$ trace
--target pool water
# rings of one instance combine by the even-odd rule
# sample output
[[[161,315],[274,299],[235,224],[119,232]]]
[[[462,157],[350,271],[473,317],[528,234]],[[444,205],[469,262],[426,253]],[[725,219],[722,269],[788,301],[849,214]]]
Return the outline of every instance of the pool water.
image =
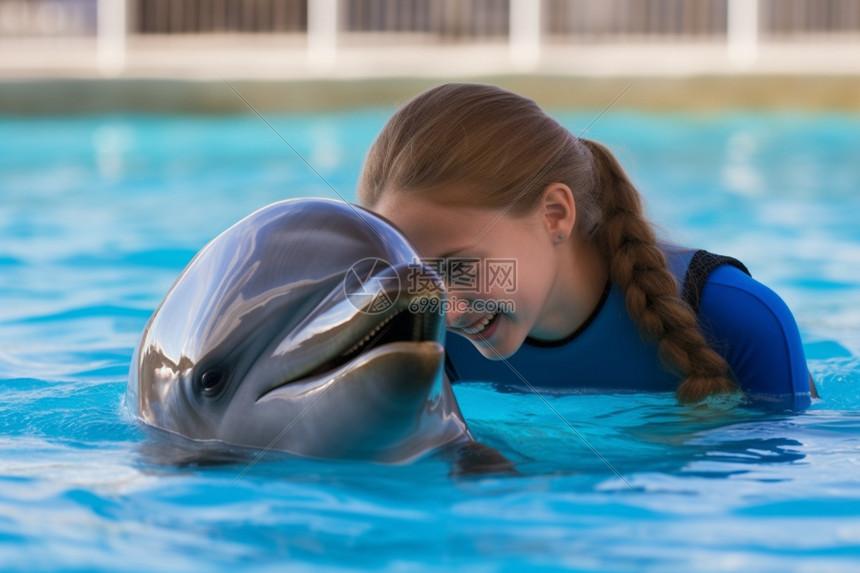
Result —
[[[288,197],[318,195],[351,199],[363,154],[391,110],[379,109],[332,114],[271,116],[271,123],[325,179],[325,184],[257,117],[109,116],[0,119],[0,569],[87,571],[451,570],[502,571],[570,569],[588,571],[856,571],[860,563],[860,166],[860,115],[737,112],[709,115],[607,113],[587,133],[614,149],[646,196],[650,216],[673,241],[738,257],[794,309],[822,399],[800,414],[679,408],[669,394],[531,395],[498,393],[489,384],[462,384],[454,390],[477,437],[517,460],[522,476],[451,479],[446,462],[432,457],[407,466],[315,461],[272,455],[255,462],[202,467],[165,465],[147,455],[148,437],[122,406],[129,363],[145,322],[178,273],[200,247],[229,225],[264,204]],[[598,112],[558,112],[557,116],[579,133]]]

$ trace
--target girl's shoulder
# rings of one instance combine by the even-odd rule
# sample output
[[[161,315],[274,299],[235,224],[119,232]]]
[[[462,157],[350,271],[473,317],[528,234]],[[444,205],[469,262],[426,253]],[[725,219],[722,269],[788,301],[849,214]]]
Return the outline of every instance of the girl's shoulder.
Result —
[[[711,345],[727,360],[743,390],[756,402],[769,402],[792,409],[803,409],[810,405],[810,378],[798,326],[790,308],[777,293],[748,274],[733,266],[724,265],[714,269],[708,276],[699,295],[698,320]]]

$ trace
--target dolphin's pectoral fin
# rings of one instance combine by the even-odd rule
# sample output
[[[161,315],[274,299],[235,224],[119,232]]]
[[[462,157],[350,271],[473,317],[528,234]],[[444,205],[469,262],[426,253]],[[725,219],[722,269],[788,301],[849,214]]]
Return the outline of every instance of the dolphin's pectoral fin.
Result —
[[[522,475],[511,461],[495,449],[479,442],[469,441],[457,447],[454,452],[456,457],[454,461],[449,476],[466,476],[496,473],[514,476]]]

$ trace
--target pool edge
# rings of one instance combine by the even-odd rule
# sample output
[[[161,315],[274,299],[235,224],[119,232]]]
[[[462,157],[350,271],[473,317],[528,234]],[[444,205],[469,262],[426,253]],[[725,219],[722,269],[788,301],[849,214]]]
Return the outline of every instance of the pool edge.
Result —
[[[638,78],[535,75],[489,75],[469,77],[468,81],[493,83],[529,96],[547,108],[602,109],[615,99],[633,81],[629,90],[614,104],[614,108],[656,111],[717,111],[729,109],[786,109],[860,112],[860,75],[751,75],[739,74]],[[0,114],[40,115],[45,114],[80,114],[126,112],[208,114],[241,113],[249,109],[223,79],[132,78],[27,78],[0,80]],[[282,80],[272,79],[228,79],[231,85],[258,110],[272,112],[340,110],[373,106],[390,107],[431,86],[448,81],[466,81],[461,77],[399,77],[395,78]]]

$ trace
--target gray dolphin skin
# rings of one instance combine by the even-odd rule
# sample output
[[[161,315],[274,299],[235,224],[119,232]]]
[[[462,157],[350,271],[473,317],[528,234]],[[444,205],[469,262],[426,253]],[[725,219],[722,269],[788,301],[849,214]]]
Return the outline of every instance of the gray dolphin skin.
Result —
[[[295,199],[269,205],[243,219],[204,247],[183,271],[148,322],[132,362],[126,402],[145,424],[195,440],[210,440],[232,445],[279,450],[309,457],[371,460],[384,463],[405,463],[442,448],[478,452],[478,465],[506,460],[491,449],[474,442],[443,372],[444,320],[439,308],[414,309],[417,297],[438,302],[445,296],[442,282],[420,260],[403,236],[379,216],[348,203],[323,199]],[[409,288],[415,276],[423,277],[421,289]]]

